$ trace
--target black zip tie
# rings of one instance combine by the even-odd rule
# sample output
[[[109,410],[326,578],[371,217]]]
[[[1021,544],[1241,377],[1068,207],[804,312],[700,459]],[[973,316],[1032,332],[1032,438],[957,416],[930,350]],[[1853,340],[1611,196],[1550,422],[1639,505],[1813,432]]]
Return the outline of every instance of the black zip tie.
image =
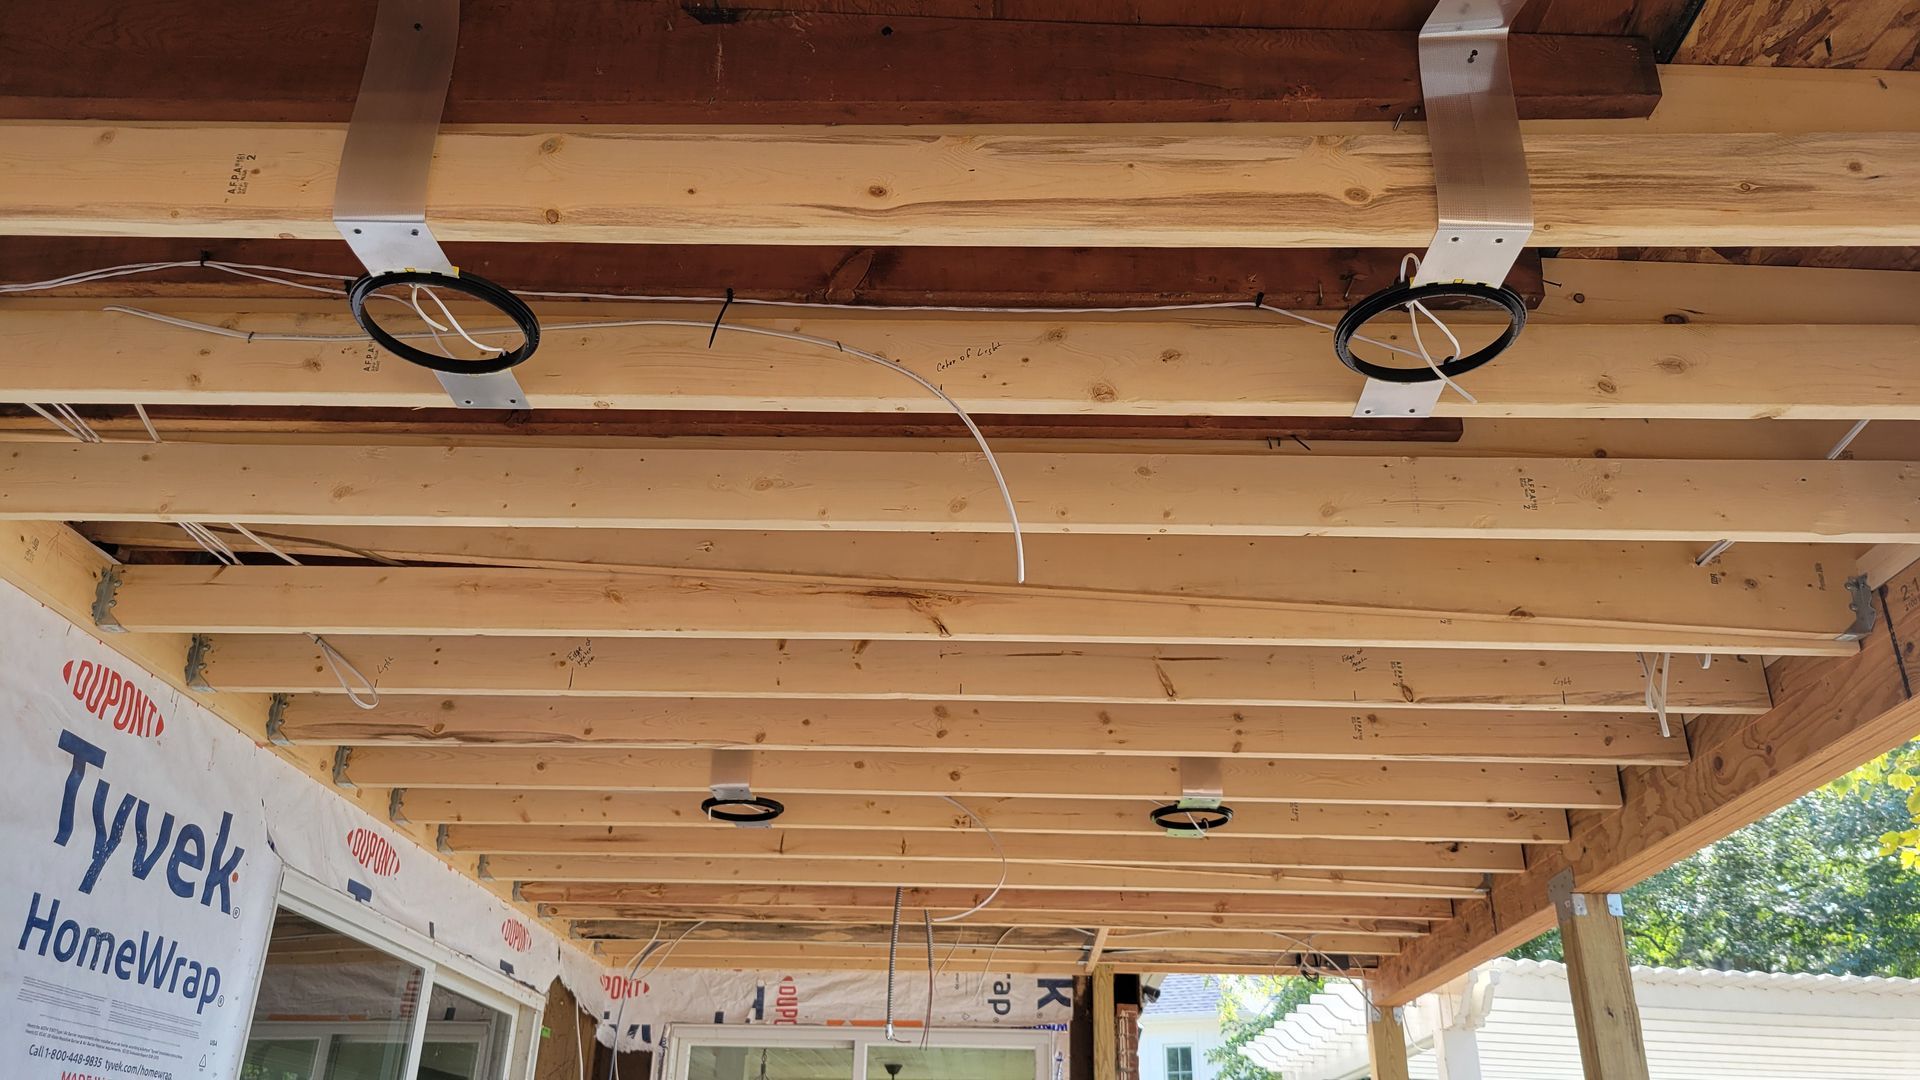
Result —
[[[1258,310],[1264,308],[1264,303],[1265,291],[1257,292],[1257,294],[1253,301],[1253,307]]]
[[[713,346],[725,315],[734,299],[734,288],[727,287],[725,299],[712,327],[707,347],[709,351]]]

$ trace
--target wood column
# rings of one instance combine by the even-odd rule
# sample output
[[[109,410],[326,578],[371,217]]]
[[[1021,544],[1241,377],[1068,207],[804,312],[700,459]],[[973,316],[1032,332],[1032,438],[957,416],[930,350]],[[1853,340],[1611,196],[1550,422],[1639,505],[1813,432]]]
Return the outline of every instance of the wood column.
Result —
[[[1367,1041],[1372,1080],[1408,1080],[1409,1074],[1405,1032],[1396,1010],[1390,1006],[1371,1009],[1367,1029]]]
[[[1092,991],[1093,1051],[1094,1060],[1093,1080],[1117,1080],[1117,1054],[1116,1005],[1114,991],[1114,969],[1109,965],[1101,964],[1094,967],[1091,975]]]
[[[1643,1032],[1632,983],[1621,920],[1615,907],[1619,899],[1603,894],[1569,893],[1555,899],[1584,1074],[1587,1080],[1647,1080],[1649,1074]]]

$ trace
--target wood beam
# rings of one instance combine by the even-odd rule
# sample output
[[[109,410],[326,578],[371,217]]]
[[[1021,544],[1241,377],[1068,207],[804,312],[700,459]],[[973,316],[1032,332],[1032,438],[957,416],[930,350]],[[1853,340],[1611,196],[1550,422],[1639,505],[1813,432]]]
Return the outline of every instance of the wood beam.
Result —
[[[1863,640],[1861,653],[1844,659],[1782,661],[1768,673],[1776,706],[1758,718],[1702,718],[1689,727],[1694,761],[1675,770],[1623,769],[1625,800],[1617,811],[1572,815],[1572,839],[1567,845],[1532,848],[1527,873],[1501,879],[1486,899],[1460,904],[1457,918],[1383,968],[1377,977],[1376,1000],[1407,1001],[1540,934],[1554,923],[1547,882],[1570,870],[1575,888],[1593,892],[1619,892],[1715,840],[1754,821],[1864,761],[1920,735],[1920,712],[1908,674],[1920,645],[1920,602],[1920,563],[1879,588],[1881,626]]]
[[[1456,806],[1443,813],[1411,806],[1247,803],[1236,808],[1234,836],[1252,839],[1410,840],[1450,843],[1564,843],[1569,837],[1565,815],[1560,810]],[[578,792],[424,788],[399,792],[397,812],[408,821],[457,825],[591,825],[604,828],[709,827],[694,803],[677,793],[610,792],[584,797]],[[973,819],[940,800],[816,795],[792,803],[781,821],[791,828],[900,832],[945,832],[973,830]],[[1049,833],[1089,836],[1136,835],[1143,808],[1138,802],[1094,799],[1082,801],[976,798],[967,808],[1001,835]]]
[[[1838,629],[1843,577],[1832,545],[1745,545],[1725,551],[1704,573],[1695,563],[1700,547],[1684,543],[1505,542],[1308,537],[1250,540],[1221,537],[1036,535],[1025,541],[1028,585],[1109,591],[1121,580],[1130,594],[1373,606],[1389,595],[1398,609],[1512,614],[1511,597],[1522,596],[1529,615],[1697,625],[1710,610],[1721,624],[1773,630]],[[310,526],[294,531],[255,531],[296,558],[376,555],[394,561],[601,570],[664,568],[956,582],[1000,586],[1007,582],[1006,539],[984,534],[897,533],[882,535],[716,531]],[[125,547],[199,551],[198,543],[172,523],[114,522],[84,524],[82,532],[99,542]],[[252,543],[226,525],[211,527],[244,555]]]
[[[794,829],[742,830],[727,828],[650,830],[625,827],[451,826],[440,837],[452,849],[494,855],[598,855],[644,857],[717,857],[747,859],[901,859],[918,861],[999,862],[1054,864],[1089,859],[1089,844],[1081,837],[1019,834],[1006,837],[997,848],[979,834],[927,833],[883,835],[870,831]],[[1298,869],[1436,871],[1516,873],[1525,868],[1520,846],[1509,844],[1257,840],[1238,837],[1230,828],[1204,845],[1185,843],[1146,827],[1100,851],[1099,860],[1116,864],[1241,868],[1255,866]]]
[[[989,796],[1064,799],[1157,799],[1180,792],[1178,761],[1137,758],[1105,758],[1098,769],[1076,769],[1058,756],[980,756],[948,761],[925,754],[831,754],[766,751],[754,754],[757,787],[781,797],[820,794]],[[1445,806],[1616,807],[1620,800],[1615,767],[1543,763],[1359,762],[1224,759],[1221,764],[1222,779],[1233,802],[1326,802]],[[584,791],[706,792],[712,756],[704,751],[608,751],[586,748],[507,749],[458,747],[352,748],[336,771],[343,780],[362,786],[412,789],[482,787]]]
[[[1443,708],[1472,710],[1617,713],[1644,708],[1644,676],[1635,657],[1610,653],[1566,653],[1522,663],[1488,651],[1213,648],[1182,649],[1108,645],[1060,647],[906,642],[786,642],[341,636],[331,644],[376,678],[383,694],[973,701],[1034,701],[1241,706],[1324,706],[1375,709]],[[198,674],[203,684],[229,691],[341,693],[318,647],[287,635],[228,635],[211,638]],[[1703,671],[1696,664],[1676,664],[1668,686],[1670,708],[1683,712],[1761,713],[1770,707],[1763,668],[1756,659],[1732,656]]]
[[[670,128],[449,129],[438,140],[427,213],[446,240],[1044,246],[1419,247],[1431,238],[1435,216],[1430,154],[1414,132],[1331,135],[1234,127],[1146,127],[986,129],[733,128],[718,134]],[[1538,241],[1561,245],[1893,245],[1920,242],[1920,136],[1909,132],[1563,134],[1525,132]],[[0,181],[0,232],[35,234],[328,238],[343,128],[316,125],[12,123],[3,126],[10,155]],[[1765,102],[1748,101],[1750,116],[1768,118]],[[1595,175],[1609,177],[1604,199],[1595,198]]]
[[[1374,938],[1398,941],[1425,933],[1430,926],[1426,921],[1280,916],[1180,915],[1109,910],[1105,911],[1022,911],[1008,914],[1006,921],[1025,927],[1105,927],[1114,932],[1183,932],[1215,934],[1245,934],[1249,944],[1259,935],[1270,945],[1276,933],[1297,936],[1343,935],[1350,938]],[[862,929],[875,923],[875,908],[701,906],[562,904],[541,904],[543,915],[573,920],[574,933],[586,936],[628,936],[647,932],[662,919],[702,919],[745,926],[760,922],[775,922],[788,926]],[[963,908],[934,914],[959,913]]]
[[[990,883],[998,874],[991,865],[883,860],[748,860],[558,856],[505,856],[488,858],[488,871],[500,879],[546,882],[832,886],[967,887]],[[1049,891],[1233,893],[1448,898],[1478,897],[1484,875],[1374,871],[1354,873],[1297,870],[1255,870],[1235,871],[1078,864],[1041,865],[1011,864],[1005,869],[1008,888]]]
[[[677,3],[575,0],[563,16],[537,15],[508,0],[477,0],[464,6],[446,122],[550,124],[936,124],[1149,121],[1371,121],[1418,115],[1422,108],[1415,37],[1399,29],[1294,30],[928,17],[898,11],[875,14],[683,11]],[[297,19],[267,15],[237,0],[216,0],[159,15],[88,1],[29,12],[0,52],[0,115],[34,118],[343,122],[349,119],[374,20],[364,0],[318,0]],[[1652,49],[1638,38],[1516,34],[1511,49],[1515,94],[1523,117],[1645,117],[1660,98]],[[114,71],[110,88],[85,74]],[[209,55],[205,43],[215,37],[228,48]]]
[[[799,452],[306,445],[252,446],[242,455],[221,444],[22,444],[0,453],[0,519],[191,520],[273,523],[815,530],[1005,532],[1006,513],[978,453]],[[1791,462],[1214,456],[1025,453],[999,455],[1009,486],[1031,532],[1147,535],[1380,536],[1448,538],[1910,543],[1920,538],[1920,467],[1904,462],[1846,461]]]
[[[1636,1000],[1621,918],[1608,908],[1609,896],[1574,893],[1556,904],[1580,1056],[1585,1080],[1647,1080],[1649,1074],[1646,1045]]]
[[[1448,919],[1453,909],[1446,899],[1351,895],[1225,894],[1218,897],[1156,889],[1118,892],[1081,890],[1034,890],[1008,887],[993,898],[995,912],[1034,912],[1081,911],[1261,918],[1323,917]],[[526,881],[519,888],[526,900],[542,903],[576,903],[664,905],[683,908],[718,904],[751,905],[772,912],[814,905],[857,906],[890,913],[895,885],[848,887]],[[906,888],[904,906],[938,911],[967,909],[983,901],[993,889],[987,883],[967,887]]]
[[[1093,1038],[1093,1080],[1119,1080],[1117,1013],[1114,986],[1114,967],[1110,964],[1094,965],[1089,978],[1092,1000]]]
[[[960,701],[937,703],[575,699],[523,701],[501,697],[392,696],[372,716],[340,695],[297,695],[287,701],[276,734],[289,742],[334,746],[445,744],[533,747],[585,744],[604,749],[740,748],[953,754],[982,753],[1489,761],[1527,760],[1590,763],[1684,764],[1688,757],[1684,740],[1662,737],[1653,716],[1436,710],[1359,711],[1329,708],[1245,708],[1228,711],[1199,706],[1008,703],[987,707]]]
[[[444,246],[454,265],[525,294],[547,292],[642,296],[714,297],[731,287],[741,299],[882,306],[920,305],[1035,308],[1118,307],[1163,304],[1248,302],[1264,293],[1268,304],[1292,309],[1325,308],[1367,295],[1396,281],[1401,252],[1384,249],[967,248],[652,245],[462,243]],[[37,282],[102,267],[132,264],[213,261],[298,268],[353,278],[363,267],[339,241],[204,238],[0,236],[0,282]],[[39,296],[287,298],[286,286],[191,266],[59,288]],[[1532,252],[1523,255],[1505,282],[1532,306],[1544,295],[1540,258]]]
[[[1309,948],[1329,953],[1374,956],[1392,955],[1397,950],[1398,938],[1353,934],[1321,934],[1300,941],[1276,932],[1229,932],[1196,930],[1109,932],[1106,945],[1116,950],[1164,950],[1206,952],[1298,951]],[[681,947],[809,944],[843,947],[853,956],[859,948],[887,947],[890,927],[882,922],[857,927],[780,924],[709,924],[689,934]],[[1046,929],[1023,924],[1002,927],[989,921],[976,925],[936,927],[937,948],[998,945],[1017,954],[1022,949],[1087,948],[1090,940],[1083,930],[1074,928]],[[630,957],[651,941],[651,926],[635,923],[573,923],[575,937],[596,942],[602,955]],[[661,940],[672,941],[687,932],[688,923],[669,923],[661,928]],[[918,928],[903,925],[901,945],[909,947]]]
[[[638,637],[654,638],[1082,643],[1196,645],[1276,645],[1829,655],[1848,655],[1858,647],[1836,636],[1853,620],[1837,590],[1824,623],[1794,631],[1742,627],[1702,610],[1691,625],[1662,625],[1641,619],[1612,621],[1537,612],[1426,611],[1379,605],[1377,599],[1356,595],[1353,603],[1217,600],[1129,592],[738,572],[539,570],[508,568],[218,566],[144,565],[119,569],[112,616],[127,632]]]
[[[725,326],[800,332],[877,351],[942,384],[968,410],[984,414],[1350,417],[1360,381],[1333,358],[1326,332],[1261,312],[1036,315],[779,311],[734,306]],[[1904,361],[1920,343],[1910,312],[1900,308],[1899,323],[1780,324],[1547,322],[1530,325],[1509,353],[1471,377],[1472,403],[1450,396],[1437,407],[1442,416],[1575,418],[1823,419],[1920,419],[1920,379]],[[447,395],[427,373],[371,349],[338,300],[230,302],[127,298],[129,305],[255,333],[341,334],[340,341],[253,341],[192,332],[71,300],[17,300],[0,326],[0,400],[112,405],[442,408]],[[548,331],[524,381],[535,410],[680,410],[932,413],[941,405],[899,374],[811,345],[724,330],[707,346],[714,306],[542,305],[549,326],[630,317],[677,319],[693,325],[632,327],[580,333]],[[1693,296],[1689,267],[1676,276],[1668,303],[1686,304]],[[1369,332],[1394,343],[1405,339],[1404,327],[1388,322]],[[1847,271],[1811,271],[1841,276],[1812,290],[1844,290]],[[1713,276],[1702,274],[1701,302],[1713,302]],[[1804,363],[1810,351],[1834,358],[1825,365]]]

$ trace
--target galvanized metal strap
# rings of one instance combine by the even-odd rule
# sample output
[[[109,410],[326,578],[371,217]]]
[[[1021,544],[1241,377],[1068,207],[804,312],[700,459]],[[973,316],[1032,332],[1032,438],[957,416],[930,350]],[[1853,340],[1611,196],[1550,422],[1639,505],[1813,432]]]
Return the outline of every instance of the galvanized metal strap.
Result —
[[[380,0],[366,66],[346,138],[335,186],[333,219],[340,233],[371,274],[410,269],[452,275],[458,273],[426,222],[428,182],[458,42],[460,0]],[[526,408],[526,397],[511,372],[482,375],[435,373],[456,406],[476,408]]]

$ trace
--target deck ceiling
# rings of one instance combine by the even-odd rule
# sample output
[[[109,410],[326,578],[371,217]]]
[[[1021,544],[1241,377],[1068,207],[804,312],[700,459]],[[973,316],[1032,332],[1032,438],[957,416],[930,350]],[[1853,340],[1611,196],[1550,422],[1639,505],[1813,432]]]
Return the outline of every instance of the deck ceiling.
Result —
[[[628,296],[538,303],[544,321],[718,318],[712,294],[843,306],[726,309],[726,334],[672,324],[551,333],[523,373],[532,413],[454,411],[430,376],[355,340],[341,300],[193,265],[0,299],[0,572],[82,620],[109,557],[113,639],[237,723],[617,965],[668,939],[670,966],[883,968],[897,888],[916,947],[921,920],[986,909],[934,932],[949,967],[1029,972],[1353,970],[1400,996],[1510,929],[1500,913],[1562,859],[1596,888],[1623,887],[1902,733],[1883,683],[1920,616],[1887,604],[1863,652],[1848,577],[1920,556],[1919,86],[1910,2],[1536,1],[1523,16],[1514,61],[1542,230],[1511,281],[1535,310],[1520,343],[1426,420],[1352,421],[1357,385],[1318,330],[1251,309],[1255,297],[1326,319],[1387,282],[1433,227],[1413,39],[1425,0],[1268,4],[1213,0],[968,0],[535,5],[469,0],[430,216],[458,263],[516,289]],[[328,217],[333,168],[364,55],[373,0],[285,6],[73,0],[15,13],[0,38],[0,283],[144,261],[216,261],[354,273]],[[940,384],[983,422],[1025,526],[1024,584],[996,487],[965,433],[909,380],[752,329],[800,332],[881,352]],[[1219,758],[1232,826],[1201,841],[1159,835],[1146,812],[1181,793],[1181,757]],[[789,807],[772,829],[736,829],[701,817],[715,747],[752,750],[754,790]],[[1702,803],[1732,748],[1766,745],[1767,795]],[[65,440],[24,404],[71,404],[105,442]],[[349,701],[328,648],[379,686],[376,709]],[[217,566],[179,522],[202,522],[246,563]],[[1247,300],[1248,310],[1064,312]],[[224,328],[224,337],[104,309],[113,305]],[[1874,421],[1835,461],[1827,451],[1859,420]]]

